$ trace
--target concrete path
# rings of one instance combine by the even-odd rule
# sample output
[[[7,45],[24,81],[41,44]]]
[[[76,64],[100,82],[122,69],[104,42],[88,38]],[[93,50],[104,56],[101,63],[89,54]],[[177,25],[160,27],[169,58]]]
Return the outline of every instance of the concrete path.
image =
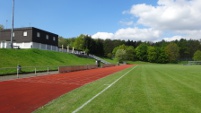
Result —
[[[37,76],[41,76],[53,74],[58,74],[58,71],[51,71],[49,72],[42,72],[35,74],[36,73],[23,74],[19,74],[19,78],[18,78],[16,73],[16,75],[8,75],[0,76],[0,81],[14,80],[14,79],[25,78]]]

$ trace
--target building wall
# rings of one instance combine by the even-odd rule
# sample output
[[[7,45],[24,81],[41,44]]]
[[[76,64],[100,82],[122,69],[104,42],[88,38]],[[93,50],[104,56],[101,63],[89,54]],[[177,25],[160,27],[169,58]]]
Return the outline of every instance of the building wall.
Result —
[[[19,43],[20,42],[28,42],[32,41],[32,30],[30,28],[26,29],[21,29],[23,28],[19,29],[15,29],[13,35],[13,42]],[[10,41],[11,39],[11,31],[12,30],[9,29],[1,31],[0,40],[3,41],[1,40],[6,41]],[[24,34],[26,31],[26,36],[24,36]]]
[[[18,47],[21,48],[37,48],[47,50],[58,50],[58,35],[55,34],[50,32],[39,29],[33,27],[29,27],[27,28],[20,28],[14,29],[13,40],[13,45]],[[7,29],[0,32],[0,48],[10,48],[11,30],[9,29]]]
[[[0,41],[0,48],[10,48],[10,41]]]
[[[56,46],[44,44],[33,42],[32,43],[32,48],[42,49],[43,50],[47,50],[58,51],[58,47]]]
[[[56,46],[55,46],[44,44],[33,42],[23,42],[21,43],[14,43],[12,44],[16,47],[18,47],[22,49],[36,48],[37,49],[47,50],[58,51],[58,47]]]
[[[45,44],[56,46],[58,46],[58,35],[52,33],[42,30],[35,28],[32,29],[33,33],[33,37],[32,41],[35,42]]]

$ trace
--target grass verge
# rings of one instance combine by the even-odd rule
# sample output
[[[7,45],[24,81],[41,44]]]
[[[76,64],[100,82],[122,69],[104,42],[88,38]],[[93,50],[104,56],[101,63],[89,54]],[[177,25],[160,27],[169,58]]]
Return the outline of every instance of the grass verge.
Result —
[[[65,65],[78,65],[95,64],[95,60],[93,59],[77,57],[77,56],[71,54],[59,52],[50,51],[34,49],[0,49],[0,57],[1,55],[0,62],[0,68],[7,67],[15,67],[19,64],[25,69],[22,71],[27,72],[34,71],[34,67],[38,67],[39,71],[46,70],[48,66],[50,68],[50,70],[54,70],[58,68],[58,66]],[[10,69],[4,69],[0,70],[0,74],[12,73],[16,73],[16,68],[12,68]]]

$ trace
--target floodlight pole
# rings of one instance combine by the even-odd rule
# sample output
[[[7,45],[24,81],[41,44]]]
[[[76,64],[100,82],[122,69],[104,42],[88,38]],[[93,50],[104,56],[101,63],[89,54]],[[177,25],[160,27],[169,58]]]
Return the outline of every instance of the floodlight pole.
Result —
[[[11,42],[10,47],[13,48],[13,36],[14,22],[14,10],[15,0],[12,0],[12,22],[11,35],[11,40],[10,44]]]

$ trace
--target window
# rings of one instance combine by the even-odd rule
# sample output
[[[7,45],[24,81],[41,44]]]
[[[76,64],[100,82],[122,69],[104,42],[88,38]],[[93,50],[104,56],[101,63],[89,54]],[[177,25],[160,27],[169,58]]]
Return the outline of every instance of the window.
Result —
[[[24,31],[23,34],[23,36],[27,36],[27,31]]]
[[[57,40],[55,39],[57,38],[53,37],[53,41]]]
[[[47,35],[46,34],[46,39],[49,40],[49,36]]]
[[[40,33],[38,31],[37,33],[37,37],[40,37]]]

